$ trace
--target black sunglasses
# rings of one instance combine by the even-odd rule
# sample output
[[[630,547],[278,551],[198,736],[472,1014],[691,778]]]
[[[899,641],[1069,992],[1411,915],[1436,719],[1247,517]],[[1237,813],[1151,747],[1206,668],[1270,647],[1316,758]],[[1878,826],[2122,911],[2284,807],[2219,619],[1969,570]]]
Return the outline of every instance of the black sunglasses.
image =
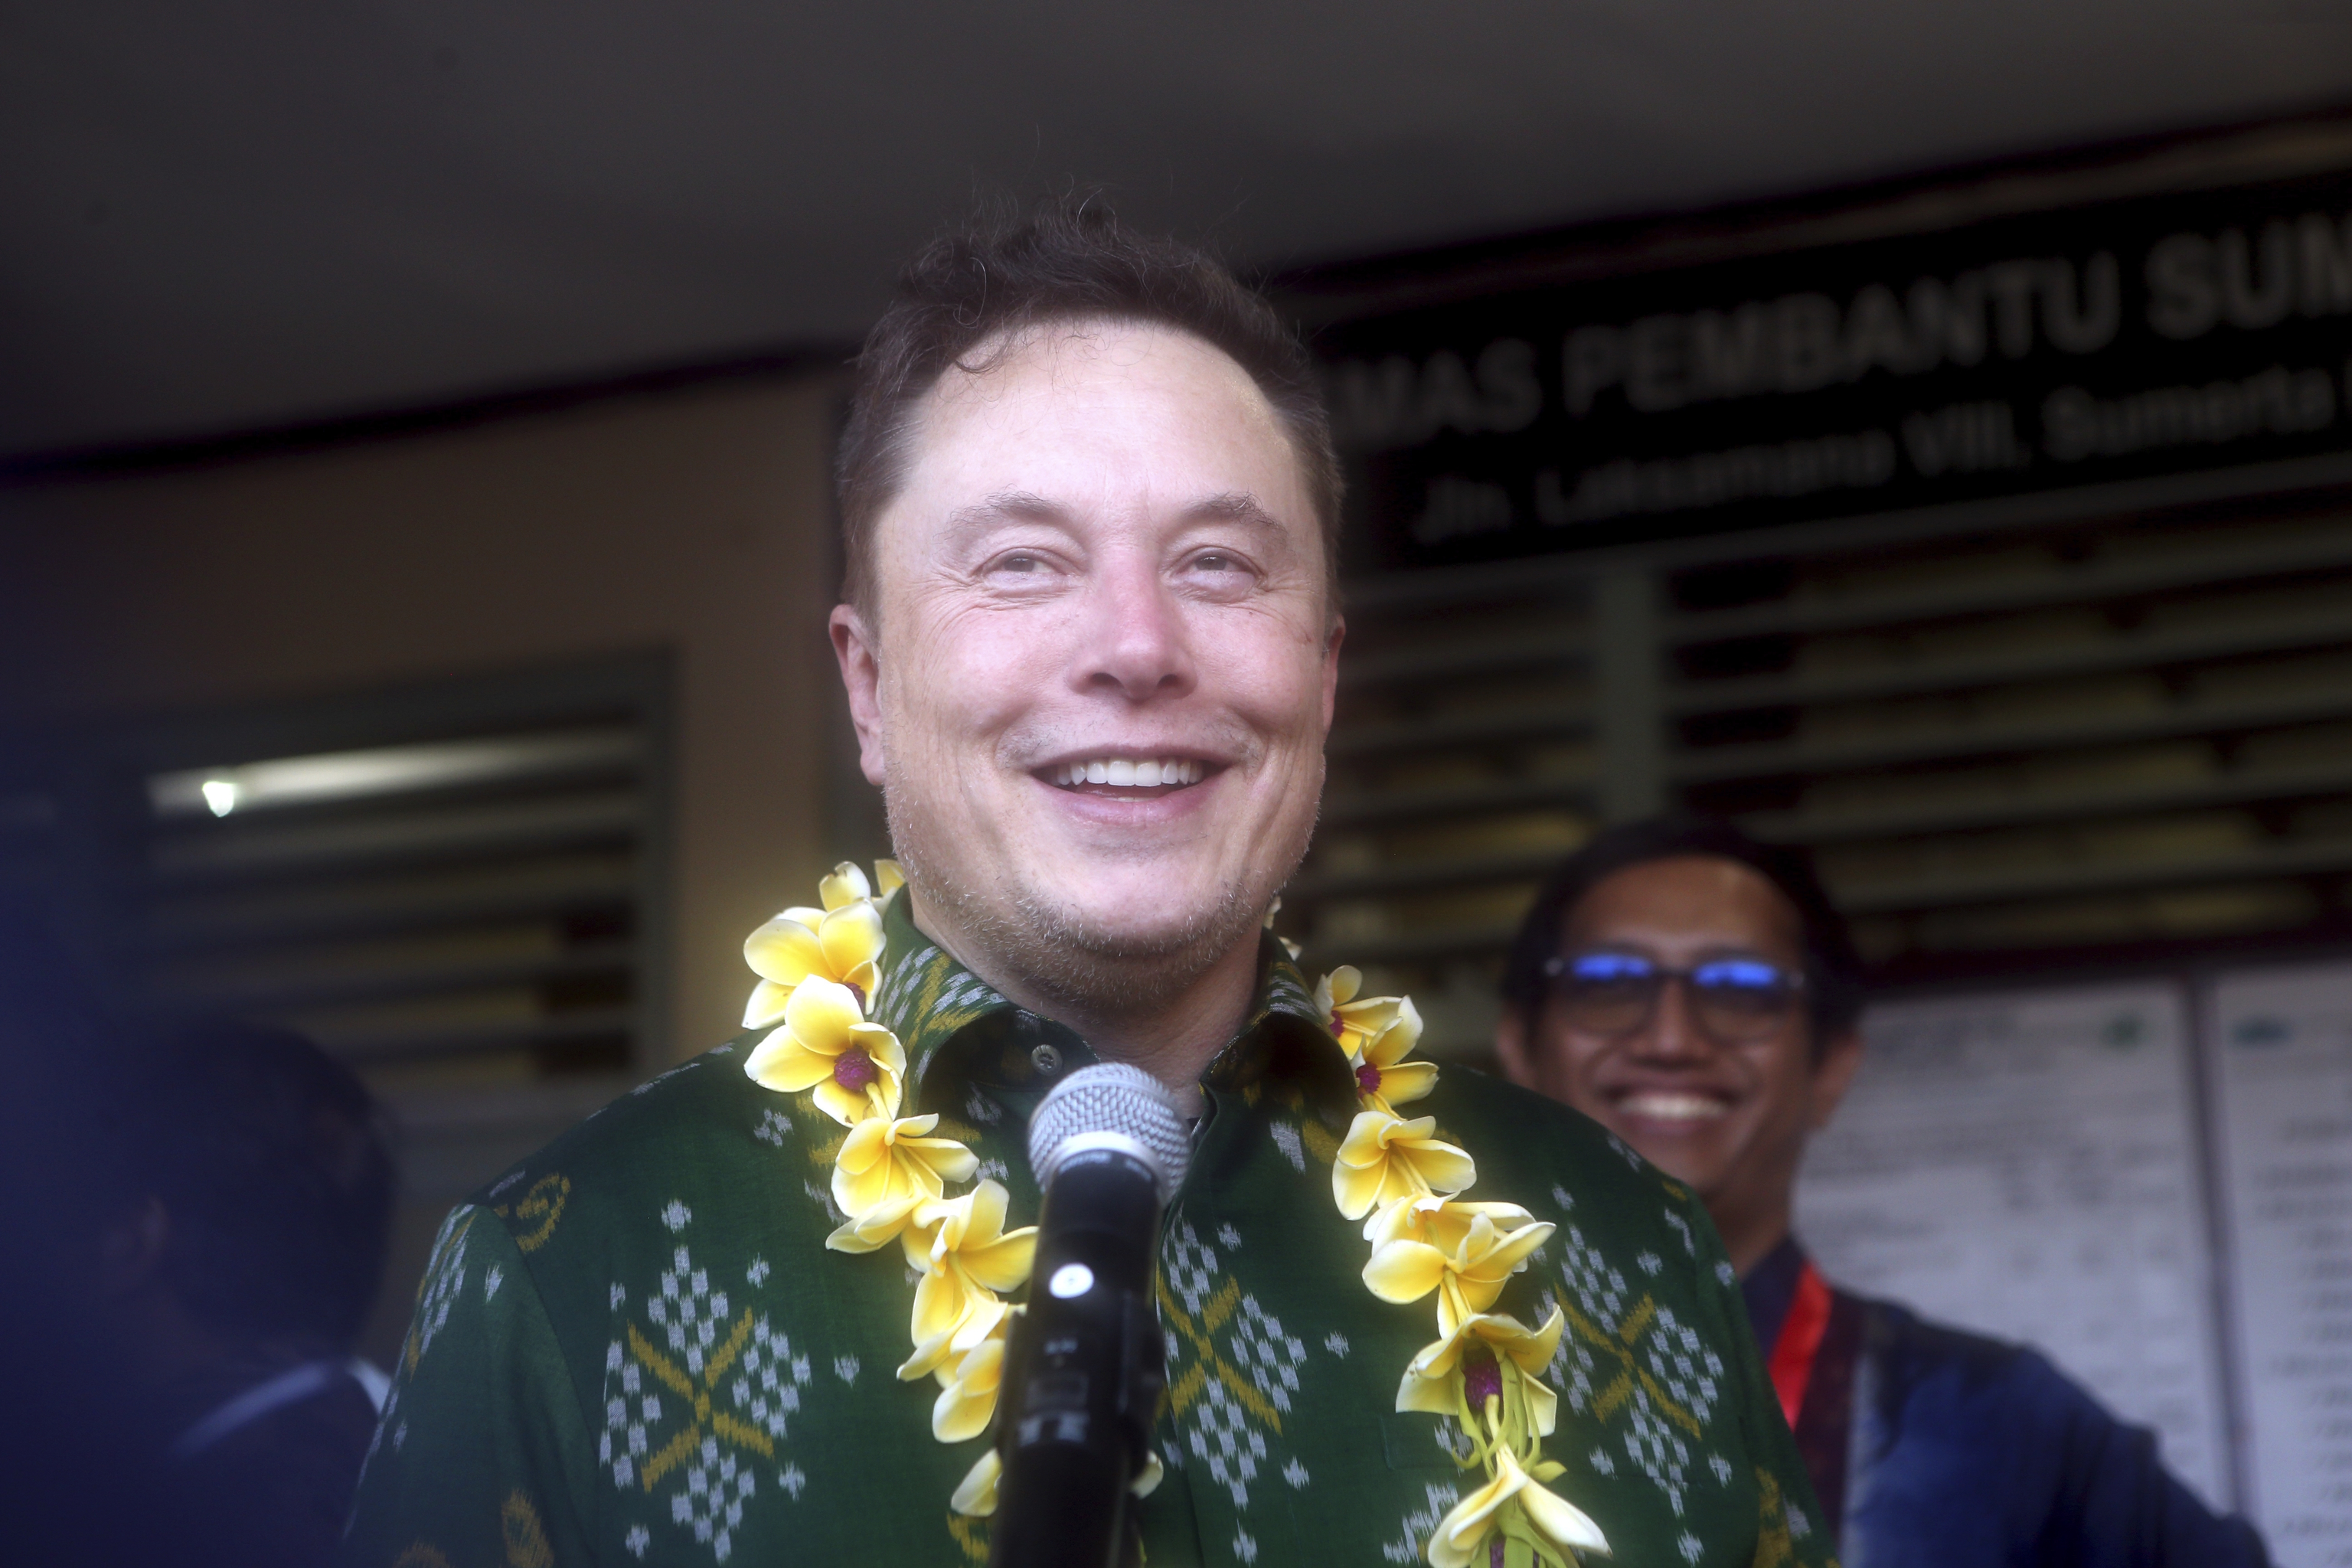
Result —
[[[1633,1033],[1648,1023],[1668,980],[1680,981],[1695,1023],[1706,1035],[1723,1043],[1740,1044],[1765,1038],[1783,1027],[1806,992],[1805,975],[1759,958],[1733,956],[1711,959],[1684,969],[1668,968],[1641,955],[1612,952],[1591,952],[1547,959],[1542,970],[1571,1027],[1592,1035],[1613,1036]]]

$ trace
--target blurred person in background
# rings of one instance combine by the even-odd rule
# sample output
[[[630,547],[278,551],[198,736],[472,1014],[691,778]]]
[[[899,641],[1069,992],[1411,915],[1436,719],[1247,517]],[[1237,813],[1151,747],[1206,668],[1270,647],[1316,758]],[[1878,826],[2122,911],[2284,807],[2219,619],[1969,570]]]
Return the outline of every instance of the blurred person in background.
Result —
[[[105,1314],[121,1326],[136,1375],[152,1394],[170,1481],[216,1532],[224,1561],[288,1568],[324,1563],[339,1539],[376,1422],[383,1375],[354,1356],[358,1336],[381,1283],[397,1177],[377,1106],[354,1074],[298,1034],[259,1026],[210,1021],[170,1031],[144,1073],[129,1121],[126,1179],[99,1259]]]
[[[325,1562],[340,1534],[375,1421],[376,1404],[352,1349],[382,1277],[395,1174],[373,1100],[352,1074],[298,1035],[245,1025],[133,1026],[104,1006],[105,988],[55,940],[44,910],[0,899],[0,1258],[6,1268],[0,1314],[0,1561],[26,1563],[304,1568]]]
[[[132,1363],[136,1348],[106,1310],[100,1260],[127,1163],[121,1072],[131,1048],[96,1001],[97,992],[51,938],[42,911],[0,897],[0,1544],[5,1561],[76,1568],[211,1561],[163,1476],[169,1431]]]
[[[1845,924],[1801,853],[1761,845],[1726,823],[1655,818],[1605,831],[1556,869],[1524,921],[1507,963],[1497,1053],[1507,1076],[1582,1110],[1698,1196],[1721,1234],[1780,1398],[1849,1568],[1989,1568],[1992,1565],[2262,1564],[2267,1558],[2249,1525],[2211,1516],[2161,1465],[2152,1433],[2123,1426],[2038,1352],[1925,1321],[1897,1304],[1858,1298],[1827,1285],[1791,1232],[1792,1192],[1808,1138],[1829,1121],[1861,1060],[1862,966]]]

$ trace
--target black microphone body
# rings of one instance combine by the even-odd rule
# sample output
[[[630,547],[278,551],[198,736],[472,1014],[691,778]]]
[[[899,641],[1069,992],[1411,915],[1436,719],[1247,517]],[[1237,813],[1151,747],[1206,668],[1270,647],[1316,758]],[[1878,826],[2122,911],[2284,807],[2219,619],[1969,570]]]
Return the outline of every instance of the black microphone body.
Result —
[[[991,1568],[1114,1568],[1123,1542],[1129,1487],[1145,1465],[1165,1377],[1162,1343],[1150,1291],[1160,1213],[1159,1177],[1143,1158],[1117,1147],[1098,1146],[1067,1155],[1055,1171],[1044,1198],[1029,1304],[1010,1332],[1003,1385],[1011,1400],[999,1434],[1004,1468],[992,1538]]]
[[[1009,1331],[996,1437],[1003,1468],[992,1531],[991,1568],[1116,1568],[1128,1541],[1130,1487],[1144,1471],[1165,1383],[1164,1343],[1151,1291],[1161,1212],[1181,1185],[1192,1152],[1186,1126],[1169,1090],[1132,1065],[1104,1063],[1079,1069],[1046,1096],[1031,1120],[1030,1155],[1043,1194],[1028,1301]]]

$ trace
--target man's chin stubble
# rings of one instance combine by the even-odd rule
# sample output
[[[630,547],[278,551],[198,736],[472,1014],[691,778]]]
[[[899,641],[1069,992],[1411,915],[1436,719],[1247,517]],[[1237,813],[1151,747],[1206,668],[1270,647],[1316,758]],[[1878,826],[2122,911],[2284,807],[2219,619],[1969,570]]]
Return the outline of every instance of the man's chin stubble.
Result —
[[[893,848],[922,905],[941,910],[974,951],[957,955],[971,966],[1002,968],[1003,981],[1016,978],[1045,1001],[1083,1017],[1132,1017],[1159,1010],[1172,1003],[1241,943],[1255,942],[1265,906],[1304,853],[1304,844],[1278,880],[1260,896],[1236,881],[1222,887],[1209,902],[1175,926],[1143,934],[1114,929],[1077,910],[1023,893],[1003,908],[945,874],[946,858],[930,855],[926,832],[895,804],[886,788],[885,802]]]

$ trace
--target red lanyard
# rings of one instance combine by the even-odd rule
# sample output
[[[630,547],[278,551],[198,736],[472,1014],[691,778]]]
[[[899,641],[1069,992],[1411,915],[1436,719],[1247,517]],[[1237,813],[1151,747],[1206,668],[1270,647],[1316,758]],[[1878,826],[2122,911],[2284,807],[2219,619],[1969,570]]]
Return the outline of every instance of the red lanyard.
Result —
[[[1792,1431],[1797,1424],[1816,1356],[1831,1314],[1832,1294],[1810,1258],[1804,1261],[1793,1295],[1769,1358],[1769,1375],[1787,1421]]]

